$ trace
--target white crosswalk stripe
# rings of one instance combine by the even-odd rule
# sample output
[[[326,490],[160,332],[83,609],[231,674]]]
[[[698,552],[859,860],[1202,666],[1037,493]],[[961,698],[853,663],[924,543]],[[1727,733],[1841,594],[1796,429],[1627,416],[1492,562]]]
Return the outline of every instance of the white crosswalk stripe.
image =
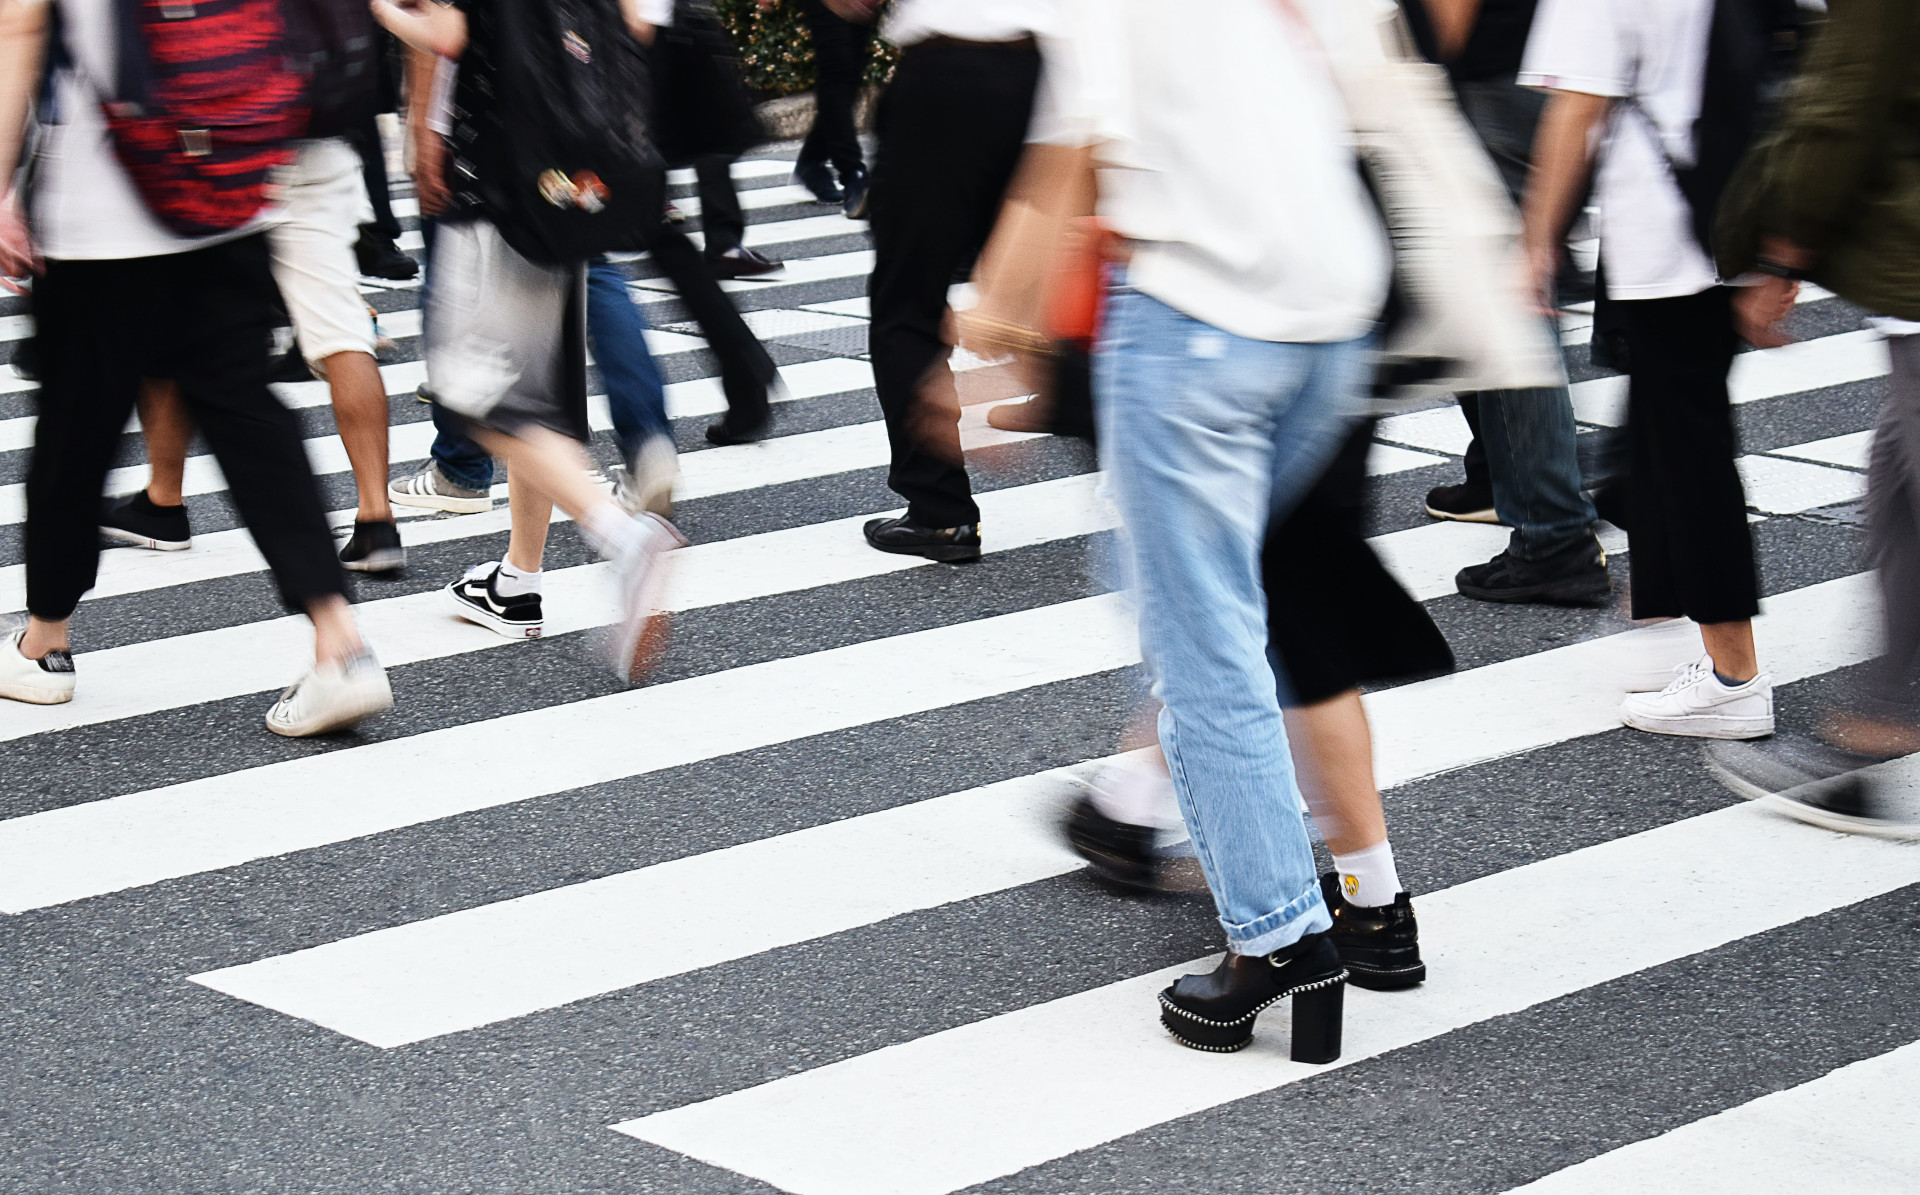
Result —
[[[301,665],[311,630],[232,595],[272,593],[261,554],[225,512],[217,463],[188,459],[195,546],[183,553],[108,552],[77,621],[77,698],[54,708],[0,702],[0,994],[23,1031],[0,1030],[20,1074],[109,1087],[165,1138],[135,1179],[116,1150],[71,1143],[77,1171],[145,1189],[742,1190],[759,1183],[806,1195],[943,1195],[993,1181],[1016,1191],[1218,1189],[1210,1157],[1264,1190],[1323,1190],[1232,1120],[1293,1098],[1377,1100],[1403,1078],[1421,1091],[1491,1036],[1505,1090],[1409,1118],[1413,1135],[1357,1126],[1354,1185],[1393,1190],[1406,1171],[1498,1157],[1481,1189],[1541,1191],[1920,1187],[1900,1112],[1920,1084],[1920,1023],[1895,1024],[1854,1052],[1828,1033],[1778,1082],[1709,1061],[1753,1046],[1732,1012],[1702,1021],[1701,1075],[1686,1106],[1624,1129],[1588,1127],[1637,1090],[1634,1068],[1555,1125],[1556,1146],[1487,1141],[1481,1127],[1530,1118],[1527,1090],[1579,1079],[1598,1040],[1633,1057],[1634,1027],[1580,1006],[1626,987],[1649,1018],[1695,1015],[1703,996],[1683,973],[1736,950],[1763,950],[1785,974],[1874,975],[1882,1008],[1915,1008],[1911,968],[1865,961],[1920,900],[1920,848],[1817,831],[1721,793],[1688,745],[1621,730],[1619,669],[1648,638],[1615,612],[1485,608],[1456,596],[1453,574],[1505,547],[1507,528],[1426,520],[1419,492],[1455,480],[1471,434],[1450,404],[1381,420],[1369,463],[1373,550],[1453,638],[1459,671],[1367,694],[1375,766],[1404,871],[1433,876],[1416,894],[1430,979],[1414,992],[1348,992],[1345,1053],[1332,1068],[1289,1062],[1284,1010],[1267,1014],[1253,1048],[1228,1058],[1179,1049],[1157,1027],[1154,993],[1218,939],[1198,899],[1144,903],[1093,889],[1057,836],[1061,803],[1114,752],[1138,656],[1128,603],[1106,589],[1113,516],[1088,453],[1052,437],[992,429],[984,401],[963,409],[963,443],[980,485],[985,561],[966,570],[869,550],[859,527],[886,510],[887,432],[870,397],[872,366],[846,347],[867,321],[865,226],[817,204],[778,156],[736,164],[752,244],[789,259],[780,275],[725,284],[781,358],[783,433],[762,444],[685,451],[676,499],[696,543],[677,555],[668,604],[684,637],[658,681],[622,691],[594,683],[596,632],[615,617],[606,575],[561,532],[543,582],[547,641],[511,642],[452,616],[438,586],[505,546],[509,512],[407,517],[416,576],[360,591],[356,619],[394,678],[399,708],[358,735],[289,747],[258,728],[258,712]],[[1865,405],[1808,398],[1887,373],[1885,345],[1810,287],[1797,317],[1842,330],[1738,357],[1731,380],[1745,453],[1738,461],[1770,589],[1755,635],[1786,712],[1878,652],[1877,592],[1853,531],[1873,435]],[[0,612],[28,604],[19,534],[34,427],[30,380],[0,369]],[[671,417],[699,424],[726,405],[665,280],[636,276],[629,290],[653,323]],[[256,1131],[243,1109],[271,1101],[300,1150],[242,1176],[187,1165]],[[338,502],[351,500],[345,448],[326,428],[323,382],[276,387],[309,428],[308,457]],[[418,288],[365,283],[402,357],[418,355]],[[1623,422],[1625,380],[1586,373],[1571,394],[1588,432]],[[426,459],[435,429],[423,420],[390,430],[395,475]],[[1743,974],[1711,991],[1714,1007],[1763,1007],[1772,978]],[[1920,791],[1920,756],[1877,770],[1889,792]],[[381,368],[396,401],[426,380],[418,359]],[[0,305],[0,343],[31,335],[26,311]],[[1570,360],[1585,363],[1590,316],[1562,325]],[[109,491],[143,485],[146,466],[122,463]],[[363,1092],[337,1107],[301,1104],[312,1091]],[[367,1125],[368,1142],[342,1144],[333,1124]],[[946,991],[972,967],[988,978],[965,994]],[[1135,1185],[1110,1180],[1102,1165],[1141,1168]],[[1602,524],[1605,550],[1625,553],[1629,537]],[[54,1095],[34,1077],[20,1107]],[[382,1171],[397,1152],[421,1171]]]

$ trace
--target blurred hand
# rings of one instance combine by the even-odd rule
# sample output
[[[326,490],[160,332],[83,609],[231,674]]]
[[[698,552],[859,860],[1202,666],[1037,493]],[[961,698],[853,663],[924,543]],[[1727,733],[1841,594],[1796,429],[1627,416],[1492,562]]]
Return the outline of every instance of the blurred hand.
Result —
[[[1755,285],[1735,287],[1733,306],[1736,329],[1741,337],[1757,348],[1779,347],[1791,342],[1783,326],[1797,299],[1801,284],[1797,281],[1767,275],[1761,282]]]
[[[14,294],[25,294],[26,290],[12,279],[23,279],[40,272],[41,264],[30,234],[17,192],[12,192],[0,201],[0,284]]]
[[[444,182],[445,144],[439,134],[424,129],[415,142],[415,159],[413,175],[420,212],[426,216],[436,216],[446,211],[451,206],[451,195]]]
[[[1560,262],[1559,246],[1550,245],[1528,245],[1526,251],[1526,293],[1543,316],[1558,317],[1557,280]]]

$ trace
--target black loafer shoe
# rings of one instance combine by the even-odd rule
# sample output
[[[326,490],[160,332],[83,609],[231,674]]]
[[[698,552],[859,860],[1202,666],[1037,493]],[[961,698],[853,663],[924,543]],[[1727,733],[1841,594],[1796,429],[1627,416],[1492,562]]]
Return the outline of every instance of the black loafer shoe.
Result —
[[[400,250],[393,241],[383,236],[371,225],[363,225],[360,229],[360,236],[354,247],[357,267],[362,275],[393,281],[406,281],[415,278],[419,271],[419,263]]]
[[[739,279],[761,276],[784,270],[784,264],[770,259],[755,251],[741,246],[737,246],[708,260],[716,276],[724,279]]]
[[[794,180],[808,189],[819,203],[839,205],[845,203],[845,196],[837,182],[831,165],[825,161],[803,161],[796,164],[793,174]]]
[[[1234,1052],[1252,1043],[1254,1023],[1260,1012],[1281,999],[1294,996],[1291,1056],[1294,1061],[1322,1064],[1336,1060],[1340,1054],[1344,988],[1348,974],[1328,934],[1309,934],[1294,944],[1266,956],[1229,954],[1211,974],[1185,976],[1159,994],[1162,1023],[1182,1046],[1212,1052]]]
[[[1419,985],[1426,977],[1426,967],[1419,954],[1417,924],[1409,893],[1400,892],[1392,904],[1378,907],[1355,906],[1346,901],[1336,872],[1321,875],[1321,889],[1335,924],[1329,933],[1354,985],[1376,991],[1404,990]]]
[[[869,189],[868,175],[863,171],[842,179],[842,184],[845,195],[844,212],[849,219],[865,221],[870,218]]]
[[[1592,536],[1587,535],[1562,550],[1534,561],[1521,560],[1505,550],[1487,563],[1462,569],[1455,578],[1460,594],[1482,601],[1595,607],[1606,604],[1612,591],[1604,552]]]
[[[1160,880],[1163,861],[1154,851],[1156,834],[1152,827],[1134,825],[1116,820],[1101,812],[1091,797],[1083,794],[1074,801],[1063,820],[1063,830],[1070,849],[1088,863],[1090,872],[1101,881],[1119,887],[1136,890],[1162,891]]]
[[[770,419],[754,426],[746,427],[735,426],[724,420],[710,424],[705,430],[705,437],[709,443],[719,446],[727,446],[758,442],[767,438],[771,425]]]
[[[864,534],[870,546],[885,552],[916,555],[943,562],[966,562],[979,560],[982,552],[978,523],[945,528],[924,527],[904,516],[890,519],[873,519],[864,524]]]

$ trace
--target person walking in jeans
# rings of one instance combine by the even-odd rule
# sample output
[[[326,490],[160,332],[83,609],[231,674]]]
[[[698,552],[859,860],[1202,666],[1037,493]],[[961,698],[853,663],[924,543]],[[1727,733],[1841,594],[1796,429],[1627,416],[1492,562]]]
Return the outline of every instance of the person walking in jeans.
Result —
[[[104,481],[144,376],[175,379],[289,608],[307,613],[315,629],[315,664],[268,710],[267,727],[277,735],[306,736],[348,727],[393,704],[387,677],[358,634],[297,421],[268,389],[274,286],[261,219],[221,236],[189,240],[170,231],[148,210],[114,153],[100,108],[82,76],[113,78],[116,16],[111,0],[58,0],[65,66],[55,71],[29,218],[17,193],[0,197],[0,277],[21,277],[40,269],[34,289],[41,376],[34,450],[27,483],[26,543],[28,626],[0,640],[0,696],[41,704],[68,702],[76,690],[68,627],[82,597],[95,584],[99,553],[98,512]],[[46,0],[15,0],[0,9],[0,180],[14,178],[49,19]]]
[[[1130,247],[1130,259],[1112,292],[1095,357],[1098,432],[1111,494],[1122,516],[1144,657],[1161,705],[1157,730],[1179,803],[1227,939],[1229,955],[1212,974],[1185,976],[1160,995],[1162,1022],[1183,1045],[1223,1053],[1248,1044],[1258,1012],[1283,996],[1295,998],[1294,1058],[1324,1063],[1339,1055],[1339,1002],[1345,980],[1301,811],[1301,797],[1269,657],[1260,552],[1265,530],[1307,494],[1343,439],[1371,365],[1370,335],[1387,290],[1387,241],[1348,148],[1347,117],[1314,34],[1289,3],[1234,4],[1202,15],[1149,0],[1093,0],[1073,7],[1063,29],[1077,63],[1067,111],[1088,122],[1100,165],[1100,214]]]

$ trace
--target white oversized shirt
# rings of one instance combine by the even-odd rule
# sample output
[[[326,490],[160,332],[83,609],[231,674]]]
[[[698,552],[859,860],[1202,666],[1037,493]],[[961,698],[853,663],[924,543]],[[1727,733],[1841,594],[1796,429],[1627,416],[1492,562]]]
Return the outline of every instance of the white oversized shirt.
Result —
[[[982,42],[1010,41],[1051,32],[1056,18],[1054,0],[899,0],[881,27],[881,37],[901,49],[935,36]]]

